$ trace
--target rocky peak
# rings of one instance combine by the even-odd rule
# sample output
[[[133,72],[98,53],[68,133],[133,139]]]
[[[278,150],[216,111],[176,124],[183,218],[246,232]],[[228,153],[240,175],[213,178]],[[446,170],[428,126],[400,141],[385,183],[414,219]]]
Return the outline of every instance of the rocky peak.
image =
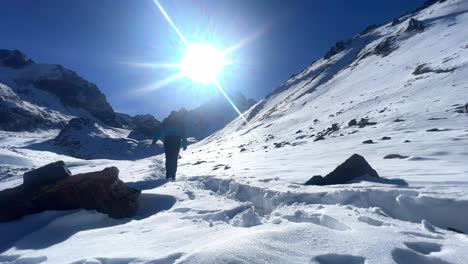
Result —
[[[350,43],[352,41],[348,40],[340,41],[339,41],[332,47],[330,49],[325,55],[324,58],[327,59],[328,59],[342,51],[344,51]]]
[[[86,110],[99,120],[111,126],[118,126],[115,113],[104,95],[96,85],[85,80],[72,71],[65,68],[57,64],[54,69],[61,74],[59,78],[51,78],[46,76],[33,82],[34,86],[39,89],[44,90],[57,96],[64,105]]]
[[[0,49],[0,64],[7,67],[15,68],[15,69],[24,67],[31,64],[35,63],[24,54],[18,50],[12,50]]]

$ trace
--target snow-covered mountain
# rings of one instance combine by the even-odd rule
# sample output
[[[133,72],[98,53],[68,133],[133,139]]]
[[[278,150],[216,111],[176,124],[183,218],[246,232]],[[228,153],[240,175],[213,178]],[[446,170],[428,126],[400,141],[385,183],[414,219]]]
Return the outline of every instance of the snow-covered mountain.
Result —
[[[383,25],[370,27],[351,39],[339,42],[322,58],[291,78],[248,110],[244,116],[248,121],[238,118],[219,131],[181,152],[177,182],[164,182],[163,156],[158,156],[135,161],[119,160],[83,160],[49,150],[33,149],[29,146],[51,140],[57,136],[57,132],[17,133],[2,131],[0,139],[0,190],[21,184],[21,174],[28,169],[61,159],[66,162],[73,174],[98,170],[108,166],[118,166],[121,179],[142,190],[141,207],[136,217],[122,220],[115,220],[94,211],[45,212],[0,225],[0,260],[7,263],[342,263],[466,263],[468,243],[468,149],[468,114],[464,109],[468,87],[468,2],[464,0],[431,1],[421,9]],[[325,175],[354,153],[361,154],[382,177],[404,179],[408,185],[363,180],[341,185],[319,186],[304,186],[305,182],[316,174]],[[118,134],[123,132],[93,125],[95,130]]]
[[[0,50],[0,128],[4,130],[17,131],[54,128],[62,128],[72,117],[83,117],[102,122],[114,126],[118,126],[115,113],[105,97],[95,85],[81,78],[74,72],[59,65],[37,64],[19,51],[15,50]]]

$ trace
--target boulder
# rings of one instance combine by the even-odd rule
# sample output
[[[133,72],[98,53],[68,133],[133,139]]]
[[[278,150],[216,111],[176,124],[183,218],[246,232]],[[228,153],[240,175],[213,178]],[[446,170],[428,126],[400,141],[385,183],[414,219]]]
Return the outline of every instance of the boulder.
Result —
[[[409,157],[410,156],[406,156],[398,154],[390,154],[386,155],[383,159],[405,159]]]
[[[321,185],[343,184],[347,183],[356,178],[366,176],[372,177],[379,178],[378,174],[367,162],[363,157],[357,154],[353,154],[353,155],[340,165],[334,170],[324,177],[318,176],[314,176],[305,183],[305,185]]]
[[[366,118],[361,118],[361,119],[357,124],[359,128],[363,128],[367,126],[374,125],[378,124],[376,123],[378,122],[371,122]]]
[[[140,191],[129,187],[117,177],[119,172],[116,167],[110,167],[100,171],[80,174],[62,179],[53,184],[45,185],[38,189],[30,190],[23,185],[10,189],[5,190],[0,192],[0,222],[15,220],[25,215],[37,213],[49,210],[66,210],[81,209],[94,210],[109,215],[110,217],[119,219],[135,215],[138,209]]]
[[[45,185],[53,184],[60,180],[68,178],[72,174],[65,165],[64,161],[58,161],[44,166],[34,170],[27,172],[23,175],[23,184],[24,188],[29,189],[27,190],[37,189]]]

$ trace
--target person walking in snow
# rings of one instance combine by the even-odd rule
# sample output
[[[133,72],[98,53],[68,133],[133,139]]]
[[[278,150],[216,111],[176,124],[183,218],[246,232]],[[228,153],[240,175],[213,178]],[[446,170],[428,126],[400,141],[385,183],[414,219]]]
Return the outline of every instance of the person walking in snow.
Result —
[[[157,130],[153,138],[152,144],[155,145],[160,138],[162,142],[163,140],[166,162],[165,161],[166,174],[166,180],[175,180],[176,173],[177,169],[177,162],[181,146],[185,151],[187,148],[187,142],[186,131],[182,116],[173,113],[163,121],[161,125]]]

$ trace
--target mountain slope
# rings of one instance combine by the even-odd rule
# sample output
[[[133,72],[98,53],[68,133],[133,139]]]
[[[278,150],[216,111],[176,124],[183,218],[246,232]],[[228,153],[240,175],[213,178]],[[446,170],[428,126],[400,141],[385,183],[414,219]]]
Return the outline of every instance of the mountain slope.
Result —
[[[466,172],[466,166],[462,161],[466,152],[458,141],[466,139],[467,115],[459,112],[466,101],[468,63],[468,32],[465,27],[467,21],[467,3],[462,1],[445,1],[401,18],[398,23],[392,22],[358,35],[328,58],[322,58],[292,78],[245,113],[247,125],[239,118],[214,135],[198,144],[212,146],[221,144],[231,152],[233,148],[241,145],[255,153],[269,151],[272,155],[293,147],[286,145],[285,150],[278,150],[273,143],[303,144],[300,148],[315,149],[333,145],[334,151],[303,153],[320,160],[329,155],[333,155],[333,159],[344,159],[354,152],[361,152],[367,157],[380,161],[385,155],[402,150],[392,148],[403,147],[406,155],[413,156],[434,155],[435,163],[442,163],[437,167],[442,174],[446,163],[457,168],[458,173]],[[350,120],[363,118],[377,124],[364,127],[349,126]],[[408,30],[411,18],[421,21],[425,30]],[[377,142],[386,135],[393,139],[369,145],[361,143],[371,138]],[[447,151],[443,149],[436,150],[436,146],[453,149],[450,155],[433,153]],[[443,132],[425,132],[438,127]],[[422,165],[414,162],[411,167],[415,170]],[[402,145],[406,139],[414,142]],[[300,157],[297,162],[302,162],[307,157]],[[332,129],[333,124],[340,129]]]

